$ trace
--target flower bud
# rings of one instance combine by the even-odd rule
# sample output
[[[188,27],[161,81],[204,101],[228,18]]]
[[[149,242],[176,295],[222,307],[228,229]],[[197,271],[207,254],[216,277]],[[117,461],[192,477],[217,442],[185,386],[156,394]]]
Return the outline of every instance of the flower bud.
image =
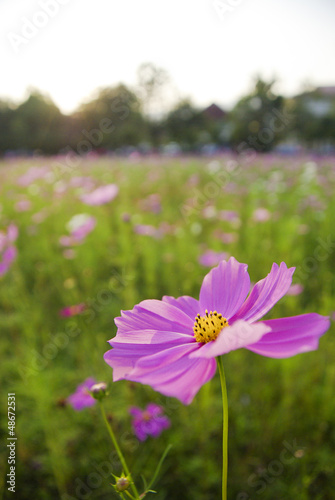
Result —
[[[93,398],[97,399],[98,400],[102,400],[107,394],[107,384],[103,382],[93,384],[89,391]]]
[[[114,476],[116,480],[116,484],[114,485],[113,485],[116,491],[121,492],[127,490],[130,484],[130,481],[128,477],[122,476],[120,477]]]

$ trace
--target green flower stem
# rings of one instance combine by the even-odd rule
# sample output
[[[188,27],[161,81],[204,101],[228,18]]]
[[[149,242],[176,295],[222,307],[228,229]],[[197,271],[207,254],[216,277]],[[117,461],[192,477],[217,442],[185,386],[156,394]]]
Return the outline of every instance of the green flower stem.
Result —
[[[131,479],[131,474],[130,473],[127,465],[123,455],[115,437],[113,430],[109,423],[105,412],[104,407],[101,401],[99,401],[99,405],[101,410],[102,416],[112,441],[119,458],[123,468],[125,475]],[[131,480],[130,485],[134,494],[136,499],[139,499],[140,497],[136,487],[133,481]]]
[[[222,393],[223,415],[223,424],[222,447],[222,500],[227,500],[227,480],[228,458],[228,401],[227,394],[226,383],[223,364],[222,358],[220,355],[217,360],[219,371],[221,386]]]

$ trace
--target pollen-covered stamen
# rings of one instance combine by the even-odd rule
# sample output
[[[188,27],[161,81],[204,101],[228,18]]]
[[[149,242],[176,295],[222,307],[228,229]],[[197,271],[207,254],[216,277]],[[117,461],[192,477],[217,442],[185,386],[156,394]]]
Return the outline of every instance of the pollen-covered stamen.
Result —
[[[207,343],[216,339],[223,328],[229,326],[227,319],[220,314],[216,311],[212,312],[211,310],[209,314],[207,310],[205,312],[205,316],[200,316],[200,314],[197,314],[194,325],[193,329],[195,338],[197,342]]]

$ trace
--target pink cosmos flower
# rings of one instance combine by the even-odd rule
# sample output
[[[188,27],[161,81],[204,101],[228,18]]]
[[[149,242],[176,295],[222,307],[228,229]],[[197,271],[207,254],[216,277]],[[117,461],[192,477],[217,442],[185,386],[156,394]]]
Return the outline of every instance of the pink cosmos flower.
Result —
[[[81,384],[77,387],[76,391],[67,398],[67,402],[75,409],[73,410],[79,411],[86,407],[92,406],[96,403],[96,399],[89,393],[89,390],[97,383],[93,377],[88,378]]]
[[[62,246],[73,246],[82,244],[89,233],[92,232],[96,225],[96,218],[92,216],[85,214],[77,214],[71,218],[67,225],[67,227],[70,232],[70,236],[61,236],[59,241]]]
[[[25,212],[31,209],[31,204],[30,200],[26,199],[22,199],[18,201],[17,202],[15,205],[15,210],[18,212]]]
[[[140,205],[142,210],[147,211],[149,211],[155,214],[159,214],[160,213],[162,209],[161,202],[161,198],[159,194],[154,193],[150,195],[146,198],[141,201]]]
[[[17,253],[17,249],[13,244],[16,240],[18,236],[18,229],[16,225],[10,224],[5,232],[0,231],[0,277],[7,273],[12,263],[16,259]]]
[[[134,227],[134,232],[137,234],[146,236],[150,236],[155,238],[159,238],[160,236],[159,232],[154,226],[146,224],[136,224]]]
[[[158,437],[164,429],[167,429],[170,425],[170,421],[167,416],[162,415],[163,411],[163,408],[153,403],[149,403],[144,411],[137,407],[130,407],[129,412],[133,417],[132,425],[134,433],[140,441],[146,440],[148,436]]]
[[[81,196],[81,201],[88,205],[95,206],[104,204],[109,202],[113,200],[117,196],[119,189],[117,185],[113,184],[108,184],[103,186],[102,186],[89,193],[85,194]]]
[[[30,167],[24,175],[20,176],[17,180],[17,184],[21,186],[26,187],[28,186],[37,180],[46,178],[48,174],[48,168],[46,167]]]
[[[230,222],[234,224],[236,224],[240,223],[240,218],[237,212],[232,210],[221,210],[218,215],[218,217],[220,220],[224,220]]]
[[[216,369],[216,357],[239,348],[245,348],[262,355],[275,358],[282,358],[317,349],[319,337],[329,328],[330,322],[328,318],[312,313],[278,319],[259,321],[287,291],[291,284],[294,268],[288,268],[283,261],[279,266],[274,263],[269,274],[253,286],[249,295],[250,281],[246,264],[241,264],[232,257],[227,261],[223,261],[206,275],[201,286],[199,300],[186,296],[175,298],[166,295],[162,300],[143,300],[131,310],[121,312],[121,317],[116,318],[117,335],[108,342],[114,348],[105,353],[104,359],[113,369],[114,381],[124,379],[147,384],[165,395],[178,398],[185,404],[189,404],[202,386],[214,376]]]
[[[236,242],[238,238],[238,235],[235,233],[228,233],[224,232],[219,229],[216,229],[213,233],[213,237],[221,241],[225,244],[230,244]]]
[[[265,208],[258,208],[254,210],[253,215],[253,220],[257,222],[264,222],[268,221],[271,217],[271,215],[270,211]]]
[[[70,306],[64,308],[59,312],[60,316],[65,317],[71,317],[80,314],[85,311],[87,307],[85,303],[82,303],[78,304]]]
[[[203,266],[208,267],[212,267],[216,265],[221,261],[227,258],[228,254],[225,252],[217,252],[213,250],[206,250],[199,258],[199,263]]]

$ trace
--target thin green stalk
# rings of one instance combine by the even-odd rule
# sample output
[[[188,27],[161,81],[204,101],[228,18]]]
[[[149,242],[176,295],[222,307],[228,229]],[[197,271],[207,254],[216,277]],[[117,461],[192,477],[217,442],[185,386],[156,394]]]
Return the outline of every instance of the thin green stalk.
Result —
[[[228,459],[228,402],[226,384],[222,358],[221,356],[217,357],[217,361],[218,365],[220,378],[222,394],[223,414],[223,423],[222,446],[222,500],[227,500],[227,481]]]
[[[139,499],[140,497],[134,482],[133,481],[127,465],[123,455],[115,437],[113,430],[108,421],[103,405],[101,401],[99,401],[99,403],[104,422],[105,422],[108,431],[114,446],[119,458],[123,468],[124,472],[129,479],[131,480],[130,485],[134,494],[136,499]]]

